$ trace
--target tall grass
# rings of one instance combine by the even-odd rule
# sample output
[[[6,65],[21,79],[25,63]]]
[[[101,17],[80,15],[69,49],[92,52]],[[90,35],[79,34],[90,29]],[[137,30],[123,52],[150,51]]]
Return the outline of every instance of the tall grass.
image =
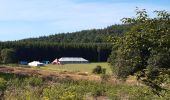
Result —
[[[123,84],[120,84],[114,85],[110,83],[104,82],[100,82],[81,80],[64,79],[60,79],[53,77],[44,77],[44,78],[33,76],[35,77],[21,75],[9,74],[4,74],[0,73],[0,87],[1,97],[0,99],[11,100],[15,99],[16,100],[86,100],[89,98],[95,99],[101,96],[105,97],[111,100],[137,100],[135,99],[142,100],[149,100],[156,99],[161,100],[168,99],[169,95],[168,93],[163,97],[157,97],[159,96],[153,94],[149,88],[145,86],[131,86]]]

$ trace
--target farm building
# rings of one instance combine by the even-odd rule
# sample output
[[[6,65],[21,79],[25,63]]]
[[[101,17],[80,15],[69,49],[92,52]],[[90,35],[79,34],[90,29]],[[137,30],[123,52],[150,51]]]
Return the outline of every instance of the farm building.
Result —
[[[27,64],[30,66],[43,66],[45,64],[38,62],[40,61],[34,61]]]
[[[63,57],[58,60],[60,64],[75,64],[78,63],[76,64],[81,63],[88,63],[89,61],[83,58],[79,57]]]

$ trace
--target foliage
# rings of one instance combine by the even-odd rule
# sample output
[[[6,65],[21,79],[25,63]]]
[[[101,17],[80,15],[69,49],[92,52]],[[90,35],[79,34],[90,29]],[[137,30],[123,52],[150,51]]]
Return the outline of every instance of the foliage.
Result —
[[[68,88],[65,87],[65,85],[52,85],[46,88],[44,88],[43,93],[43,95],[51,100],[56,100],[54,99],[63,100],[77,100],[84,99],[82,97],[84,96],[79,94],[75,91],[76,87],[75,86],[71,86]]]
[[[64,57],[82,57],[89,60],[91,62],[104,61],[106,61],[111,52],[112,44],[108,43],[70,43],[63,43],[45,42],[31,42],[13,41],[11,42],[0,42],[0,49],[11,48],[15,49],[16,50],[15,53],[17,57],[17,59],[15,56],[16,62],[17,64],[19,60],[20,61],[32,61],[37,60],[41,61],[45,60],[52,61],[57,58]],[[100,52],[98,52],[98,48],[100,47]],[[101,57],[98,57],[99,56]],[[101,59],[98,59],[99,58]]]
[[[102,29],[81,30],[83,31],[68,33],[63,33],[47,36],[43,36],[38,38],[34,38],[19,40],[21,41],[28,42],[32,41],[33,42],[48,42],[65,43],[77,43],[75,44],[80,43],[101,43],[112,42],[107,40],[110,38],[108,37],[113,36],[121,36],[128,30],[129,30],[130,25],[129,27],[129,25],[113,25],[106,28]]]
[[[5,80],[2,78],[0,78],[0,91],[4,91],[5,90],[7,85],[5,84],[7,83],[6,80]]]
[[[131,30],[124,35],[123,37],[119,37],[114,40],[114,44],[113,51],[109,59],[110,64],[111,64],[115,74],[116,74],[118,78],[127,78],[129,74],[130,75],[136,75],[138,80],[142,81],[149,86],[153,88],[153,91],[157,93],[157,92],[162,90],[162,84],[167,82],[166,81],[165,76],[170,77],[169,70],[168,70],[170,66],[170,27],[170,13],[165,11],[155,11],[155,12],[157,16],[154,18],[150,18],[145,9],[141,10],[141,11],[137,9],[137,17],[135,18],[125,18],[122,20],[125,24],[129,24],[132,25]]]
[[[30,77],[32,78],[26,78],[25,81],[26,83],[32,86],[41,86],[43,82],[42,78],[34,77]]]
[[[87,59],[91,62],[95,62],[99,61],[103,62],[106,61],[111,52],[112,45],[109,40],[110,40],[110,36],[121,36],[128,30],[129,30],[130,25],[113,25],[106,28],[102,29],[82,30],[84,31],[69,33],[64,33],[47,36],[43,36],[38,38],[33,38],[20,40],[18,41],[14,41],[0,42],[0,50],[3,49],[8,48],[12,48],[16,50],[16,55],[17,57],[15,63],[18,63],[18,61],[27,61],[40,60],[38,61],[47,60],[52,61],[56,58],[65,57],[82,57]]]
[[[106,69],[101,67],[100,65],[97,65],[96,68],[93,69],[92,73],[99,74],[105,74],[106,73]]]
[[[2,49],[0,55],[1,53],[0,57],[2,61],[2,63],[6,63],[4,64],[9,63],[14,63],[16,59],[15,50],[13,49],[8,49],[4,48],[6,49]]]
[[[0,85],[5,87],[3,91],[0,90],[4,95],[1,95],[1,99],[9,100],[13,99],[20,100],[37,100],[41,99],[46,100],[57,100],[55,99],[64,100],[85,100],[88,98],[101,96],[106,97],[112,100],[118,99],[134,99],[149,100],[153,99],[160,100],[168,99],[169,95],[168,93],[165,93],[165,97],[159,97],[153,94],[150,89],[145,86],[130,86],[126,84],[113,84],[115,85],[105,82],[100,82],[81,80],[64,79],[58,78],[43,78],[35,76],[28,76],[11,74],[7,73],[7,74],[0,73]],[[42,83],[37,85],[32,85],[32,80],[43,80],[43,81],[37,83]]]
[[[110,75],[106,74],[101,74],[101,77],[102,81],[107,82],[105,81],[109,81],[110,77]]]

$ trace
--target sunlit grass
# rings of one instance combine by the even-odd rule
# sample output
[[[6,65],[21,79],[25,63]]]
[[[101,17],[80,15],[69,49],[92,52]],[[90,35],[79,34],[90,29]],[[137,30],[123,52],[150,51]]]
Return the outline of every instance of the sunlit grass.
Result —
[[[43,66],[45,67],[39,67],[42,69],[55,70],[62,71],[77,72],[85,72],[92,73],[92,70],[98,65],[103,66],[101,67],[106,68],[106,72],[107,74],[111,74],[112,73],[109,65],[107,64],[109,63],[90,63],[88,64],[71,64],[57,65],[50,64]]]

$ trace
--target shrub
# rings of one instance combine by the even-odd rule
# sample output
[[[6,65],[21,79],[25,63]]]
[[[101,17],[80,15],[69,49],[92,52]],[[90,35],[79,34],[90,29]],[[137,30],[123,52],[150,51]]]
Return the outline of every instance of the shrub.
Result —
[[[101,77],[102,81],[104,81],[104,82],[109,80],[110,76],[111,75],[103,74],[99,77]]]
[[[146,86],[138,86],[136,85],[130,86],[126,84],[117,84],[113,85],[112,83],[108,83],[104,81],[100,82],[91,81],[83,80],[62,79],[52,77],[51,79],[45,78],[43,82],[42,78],[36,77],[26,77],[19,75],[14,76],[11,74],[0,74],[0,88],[4,91],[0,91],[2,93],[0,97],[0,99],[5,100],[14,100],[12,99],[21,100],[71,100],[89,100],[89,97],[96,98],[100,96],[108,98],[111,100],[128,99],[137,100],[135,99],[146,100],[152,100],[150,99],[159,100],[169,100],[170,92],[165,93],[162,91],[164,93],[164,97],[159,97],[155,95],[151,92],[151,89]],[[105,80],[110,76],[105,74],[101,74],[101,77],[103,77],[103,80]],[[10,78],[6,78],[9,77],[10,75]]]
[[[2,78],[0,78],[0,91],[4,91],[6,88],[6,82],[7,84],[6,80],[5,80]]]
[[[35,77],[31,77],[26,79],[25,80],[26,84],[33,86],[39,86],[43,84],[43,82],[42,78]]]
[[[16,54],[15,56],[16,51],[13,49],[2,49],[0,54],[2,55],[0,55],[2,62],[3,63],[7,64],[10,63],[14,63],[16,59]]]
[[[106,73],[106,69],[101,67],[99,64],[98,66],[95,66],[97,67],[93,69],[92,73],[99,74],[105,74]]]
[[[66,85],[67,84],[63,85],[61,85],[63,84],[59,85],[55,84],[57,85],[52,85],[45,88],[44,88],[43,92],[43,96],[50,99],[51,100],[57,100],[55,99],[60,100],[81,100],[83,96],[82,94],[81,96],[81,92],[77,92],[76,89],[77,91],[77,87],[73,85],[74,86]]]
[[[154,93],[160,96],[163,95],[158,93],[166,89],[161,86],[162,84],[166,84],[167,79],[163,76],[165,75],[169,75],[170,71],[168,71],[170,63],[170,36],[169,32],[170,30],[169,26],[170,20],[170,12],[166,11],[155,11],[156,15],[154,18],[150,18],[148,14],[145,9],[141,10],[137,9],[136,12],[137,17],[133,18],[123,18],[122,20],[124,24],[132,25],[130,31],[126,33],[121,37],[117,37],[117,38],[112,41],[114,41],[113,46],[113,50],[109,59],[108,60],[112,66],[113,72],[117,77],[118,78],[124,79],[128,78],[129,75],[136,75],[137,79],[141,81],[146,85],[150,86],[153,90],[153,94]]]
[[[106,74],[106,68],[102,68],[102,74]]]
[[[10,86],[12,87],[8,87],[4,94],[4,100],[43,100],[39,98],[41,98],[41,92],[42,94],[41,89],[42,88],[29,86],[25,87],[16,87]]]
[[[93,84],[91,87],[91,92],[92,96],[96,97],[101,96],[105,96],[106,94],[107,89],[108,91],[107,85],[102,83],[98,83],[100,84]]]

